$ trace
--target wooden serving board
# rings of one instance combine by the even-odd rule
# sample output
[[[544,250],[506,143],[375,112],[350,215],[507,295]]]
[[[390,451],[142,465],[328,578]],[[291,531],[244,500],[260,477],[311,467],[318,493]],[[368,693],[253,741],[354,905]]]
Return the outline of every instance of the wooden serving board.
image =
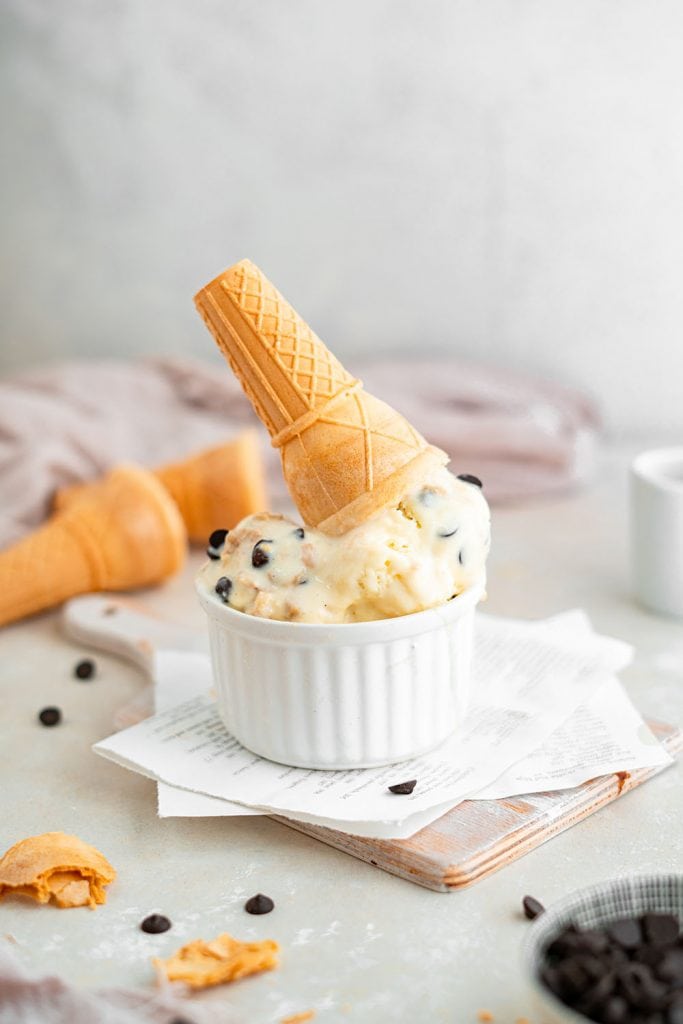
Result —
[[[664,769],[658,768],[601,776],[573,789],[488,801],[464,801],[407,840],[370,839],[273,815],[275,820],[404,879],[436,891],[449,892],[467,887],[520,857],[646,781]],[[76,640],[127,658],[152,675],[155,651],[169,647],[179,650],[207,651],[207,637],[192,631],[181,629],[153,616],[128,598],[92,595],[74,599],[65,606],[63,620],[66,631]],[[119,728],[131,725],[152,713],[152,687],[148,687],[138,698],[119,712],[117,724]],[[683,749],[683,733],[678,727],[656,722],[647,723],[673,757]]]
[[[382,840],[359,837],[279,817],[274,818],[293,828],[402,878],[439,892],[452,892],[472,885],[539,846],[635,788],[664,769],[658,768],[601,776],[573,789],[487,801],[465,801],[408,839],[398,840]],[[649,720],[649,726],[671,755],[676,756],[683,748],[683,733],[679,728]]]

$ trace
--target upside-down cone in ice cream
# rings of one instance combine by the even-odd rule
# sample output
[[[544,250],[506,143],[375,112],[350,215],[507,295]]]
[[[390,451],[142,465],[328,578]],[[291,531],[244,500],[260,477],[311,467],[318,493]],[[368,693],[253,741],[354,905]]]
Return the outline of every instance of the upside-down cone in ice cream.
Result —
[[[124,590],[158,583],[180,568],[186,553],[186,531],[176,505],[161,483],[152,473],[135,466],[124,465],[113,470],[99,482],[85,487],[39,529],[0,553],[0,626],[52,607],[75,595],[102,590]]]
[[[153,471],[176,502],[191,541],[204,544],[211,533],[218,528],[233,528],[240,520],[253,513],[264,511],[267,503],[263,460],[256,432],[250,429],[242,431],[226,443],[200,452],[186,459],[159,468]],[[91,483],[85,483],[61,489],[55,496],[54,505],[57,509],[64,508]]]
[[[423,482],[431,467],[446,464],[448,456],[428,443],[400,414],[365,391],[254,264],[246,259],[230,267],[195,295],[195,304],[280,452],[285,480],[304,521],[331,534],[340,534],[361,523],[378,510],[396,502]]]

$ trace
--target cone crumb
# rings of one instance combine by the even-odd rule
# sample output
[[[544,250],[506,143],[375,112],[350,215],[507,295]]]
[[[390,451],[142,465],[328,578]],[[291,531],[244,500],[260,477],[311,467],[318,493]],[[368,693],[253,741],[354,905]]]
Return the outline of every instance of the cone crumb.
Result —
[[[490,1011],[486,1010],[480,1010],[477,1015],[477,1020],[483,1024],[489,1024],[494,1021],[494,1015]]]
[[[51,900],[60,908],[87,906],[93,907],[106,901],[105,887],[116,879],[116,871],[99,850],[75,836],[57,832],[51,832],[19,840],[0,858],[0,898],[11,893],[29,897],[43,905]]]
[[[305,1024],[305,1022],[311,1021],[315,1016],[315,1010],[308,1010],[282,1019],[280,1024]]]
[[[530,1023],[529,1019],[525,1017],[521,1017],[516,1019],[515,1024],[530,1024]]]
[[[256,942],[242,942],[224,933],[210,941],[198,940],[188,943],[167,959],[154,958],[153,962],[159,973],[169,981],[181,981],[194,990],[231,982],[255,973],[276,968],[278,944],[271,940]]]

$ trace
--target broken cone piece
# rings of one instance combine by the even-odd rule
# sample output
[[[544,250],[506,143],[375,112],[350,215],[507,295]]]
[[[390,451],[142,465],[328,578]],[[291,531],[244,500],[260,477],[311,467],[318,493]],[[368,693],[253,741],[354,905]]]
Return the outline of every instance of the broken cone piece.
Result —
[[[395,503],[422,483],[432,467],[446,464],[449,456],[429,444],[402,416],[370,394],[349,374],[306,323],[253,263],[244,259],[222,273],[198,292],[194,302],[281,454],[284,476],[291,494],[305,522],[331,534],[341,534],[367,520],[375,511]]]
[[[156,584],[176,572],[182,564],[186,553],[186,531],[176,505],[160,482],[152,473],[132,465],[123,465],[113,470],[97,483],[83,488],[39,529],[0,553],[0,626],[54,606],[75,595],[106,590],[124,590]]]
[[[221,445],[203,450],[188,458],[158,468],[153,472],[170,494],[179,510],[191,541],[205,545],[207,538],[217,527],[232,528],[247,515],[264,511],[267,506],[265,475],[263,458],[256,431],[249,429],[240,432],[233,438]],[[55,509],[63,509],[91,483],[85,483],[61,489],[54,497]]]
[[[107,900],[104,886],[109,884],[116,878],[116,871],[99,851],[75,836],[57,832],[50,832],[41,835],[25,838],[11,847],[0,860],[0,898],[9,893],[26,895],[40,903],[48,903],[52,898],[58,906],[64,908],[101,904]]]
[[[277,966],[278,944],[272,940],[244,943],[225,933],[210,941],[196,940],[182,947],[168,959],[155,958],[152,963],[170,981],[179,981],[197,989],[234,981],[257,972],[273,969]]]

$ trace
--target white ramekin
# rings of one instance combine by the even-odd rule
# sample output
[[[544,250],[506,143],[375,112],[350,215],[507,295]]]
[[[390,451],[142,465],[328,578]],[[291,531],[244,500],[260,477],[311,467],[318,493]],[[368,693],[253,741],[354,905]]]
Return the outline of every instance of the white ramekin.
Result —
[[[292,766],[322,769],[348,769],[382,765],[406,760],[435,748],[451,734],[463,719],[468,699],[475,608],[484,591],[484,580],[444,605],[418,613],[379,621],[330,625],[282,622],[251,616],[232,609],[198,579],[197,592],[208,617],[210,645],[219,712],[226,727],[244,746],[263,757]]]

